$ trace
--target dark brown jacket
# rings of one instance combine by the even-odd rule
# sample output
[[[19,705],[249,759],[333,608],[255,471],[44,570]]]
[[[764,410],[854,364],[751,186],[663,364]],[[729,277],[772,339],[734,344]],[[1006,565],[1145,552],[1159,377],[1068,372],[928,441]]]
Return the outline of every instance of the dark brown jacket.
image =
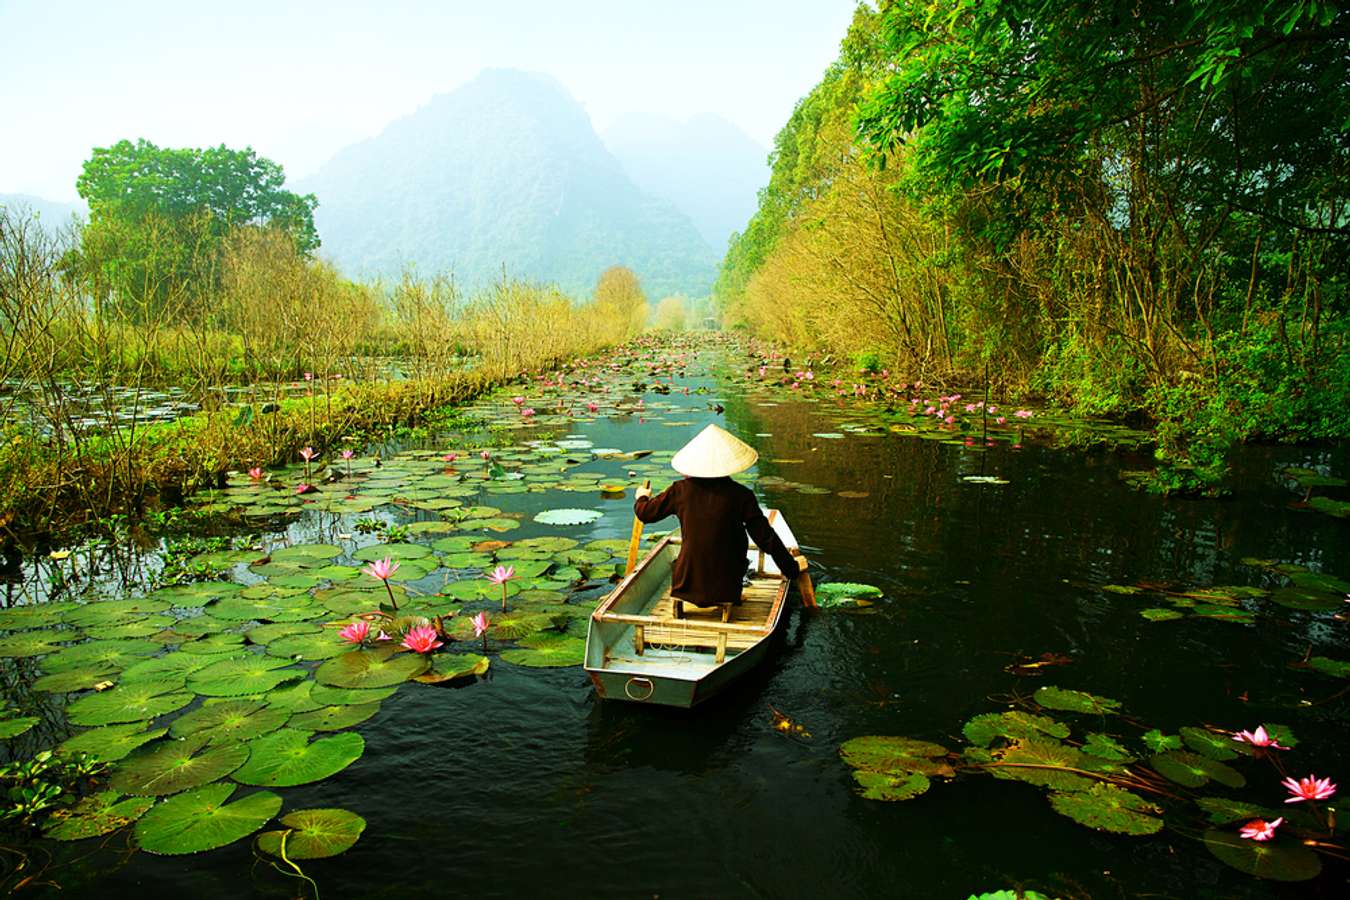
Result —
[[[748,532],[758,548],[769,554],[782,572],[792,578],[798,570],[795,559],[768,522],[751,490],[729,478],[684,478],[656,496],[636,500],[634,507],[636,517],[648,524],[672,515],[679,517],[683,542],[673,568],[671,595],[701,606],[740,601],[743,577],[747,570]]]

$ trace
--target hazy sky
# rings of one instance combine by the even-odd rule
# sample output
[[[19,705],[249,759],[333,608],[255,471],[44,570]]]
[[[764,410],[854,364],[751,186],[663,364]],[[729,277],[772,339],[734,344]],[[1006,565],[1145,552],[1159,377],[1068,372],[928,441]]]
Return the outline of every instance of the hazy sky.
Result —
[[[0,0],[0,122],[0,193],[31,193],[54,200],[75,200],[74,181],[91,148],[142,136],[164,146],[247,145],[282,164],[291,178],[309,174],[345,145],[378,132],[386,124],[467,81],[486,66],[525,68],[554,75],[586,106],[599,132],[625,111],[659,112],[681,118],[704,111],[726,116],[767,147],[799,98],[814,85],[836,54],[855,5],[854,0],[512,0],[508,2],[303,0],[244,0],[208,5],[187,0]]]

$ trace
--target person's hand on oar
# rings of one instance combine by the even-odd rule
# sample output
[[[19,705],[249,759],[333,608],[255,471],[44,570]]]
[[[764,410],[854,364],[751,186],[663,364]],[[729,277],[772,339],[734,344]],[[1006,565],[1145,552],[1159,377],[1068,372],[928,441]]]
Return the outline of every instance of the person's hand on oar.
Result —
[[[795,579],[804,604],[808,608],[818,608],[813,584],[808,571],[810,564],[799,548],[793,547],[790,552],[798,563],[799,571]]]
[[[625,575],[631,574],[635,569],[638,558],[639,545],[643,528],[643,522],[635,516],[628,551],[625,571]],[[635,492],[635,500],[652,497],[652,493],[649,478]]]

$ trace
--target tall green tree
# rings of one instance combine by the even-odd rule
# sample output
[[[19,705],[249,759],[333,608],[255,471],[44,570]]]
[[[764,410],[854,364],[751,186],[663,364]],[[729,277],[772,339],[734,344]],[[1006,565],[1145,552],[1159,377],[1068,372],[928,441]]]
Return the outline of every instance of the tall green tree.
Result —
[[[97,297],[111,301],[137,321],[168,312],[175,316],[192,311],[192,297],[213,286],[223,239],[236,227],[274,228],[287,234],[299,252],[308,255],[320,245],[313,219],[317,198],[285,191],[283,167],[248,148],[162,148],[144,139],[95,149],[77,181],[77,190],[90,206],[90,220],[82,235],[79,266]]]

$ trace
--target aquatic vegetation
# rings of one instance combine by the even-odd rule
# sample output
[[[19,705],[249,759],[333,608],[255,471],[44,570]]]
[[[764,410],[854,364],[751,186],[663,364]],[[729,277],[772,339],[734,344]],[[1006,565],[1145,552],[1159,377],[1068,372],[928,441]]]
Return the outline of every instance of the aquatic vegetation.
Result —
[[[841,759],[851,768],[862,798],[903,802],[928,791],[934,778],[952,779],[971,774],[986,774],[998,779],[1020,781],[1046,789],[1051,809],[1091,829],[1139,837],[1160,832],[1168,822],[1189,827],[1187,801],[1176,789],[1200,789],[1213,782],[1234,790],[1247,787],[1250,779],[1228,762],[1267,759],[1282,774],[1276,755],[1263,752],[1277,747],[1276,736],[1290,747],[1298,744],[1287,726],[1265,722],[1252,731],[1223,732],[1189,725],[1174,737],[1152,728],[1137,738],[1146,753],[1147,771],[1127,742],[1114,735],[1091,731],[1075,742],[1069,724],[1021,709],[976,715],[962,729],[969,746],[956,752],[934,743],[905,737],[871,736],[854,738],[840,745]],[[1243,822],[1238,832],[1207,829],[1203,842],[1219,859],[1245,872],[1278,880],[1305,880],[1318,876],[1322,866],[1316,850],[1343,856],[1345,848],[1334,842],[1334,816],[1314,814],[1290,821],[1265,807],[1220,796],[1193,796],[1188,799],[1205,812],[1212,826]],[[1035,706],[1096,717],[1120,712],[1120,702],[1080,691],[1047,686],[1035,692]],[[1320,800],[1334,796],[1336,787],[1329,778],[1306,777],[1301,779],[1287,777],[1280,783],[1291,795],[1284,803]],[[1149,769],[1175,786],[1165,789]],[[1281,827],[1292,834],[1287,840],[1276,833]]]
[[[429,653],[433,650],[443,646],[443,642],[437,640],[437,630],[428,625],[421,625],[412,628],[405,633],[401,646],[420,654]]]
[[[881,597],[884,593],[878,588],[871,585],[847,582],[826,582],[815,586],[818,605],[823,608],[855,606],[869,606],[873,600]]]
[[[345,809],[329,808],[319,808],[293,811],[280,818],[279,822],[285,829],[263,832],[257,836],[258,849],[273,856],[282,856],[283,840],[286,858],[305,860],[336,856],[352,847],[364,831],[367,824],[363,818]]]

